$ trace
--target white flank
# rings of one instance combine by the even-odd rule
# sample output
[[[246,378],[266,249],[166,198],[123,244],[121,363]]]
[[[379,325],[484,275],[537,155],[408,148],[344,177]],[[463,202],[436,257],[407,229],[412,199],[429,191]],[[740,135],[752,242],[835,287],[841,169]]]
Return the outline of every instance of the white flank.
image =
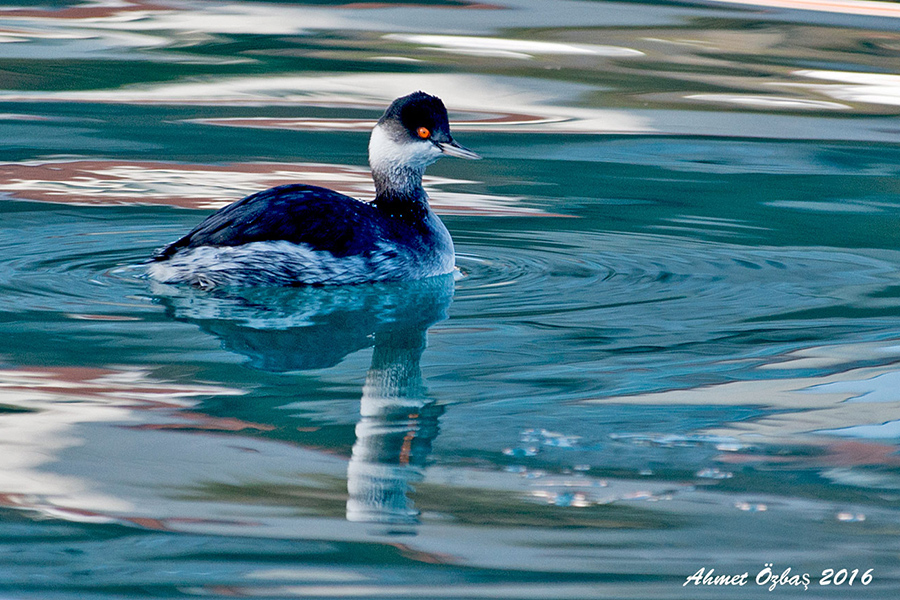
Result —
[[[455,263],[451,244],[449,253],[439,252],[426,256],[416,256],[407,248],[383,244],[373,254],[336,257],[329,252],[314,250],[306,245],[283,241],[255,242],[238,246],[221,247],[203,246],[179,252],[167,260],[154,262],[148,266],[148,275],[162,283],[185,283],[206,288],[224,286],[317,284],[322,285],[341,285],[405,279],[411,280],[449,273],[453,270]]]

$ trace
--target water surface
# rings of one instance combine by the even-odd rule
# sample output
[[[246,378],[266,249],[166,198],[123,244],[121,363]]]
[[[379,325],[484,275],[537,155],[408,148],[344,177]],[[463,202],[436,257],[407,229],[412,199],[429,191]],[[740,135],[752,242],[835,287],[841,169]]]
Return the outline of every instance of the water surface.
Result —
[[[853,3],[795,10],[797,3],[532,1],[379,3],[139,2],[12,4],[0,11],[0,456],[0,595],[11,598],[277,597],[282,598],[498,598],[895,597],[900,587],[900,454],[900,244],[899,14],[892,3]],[[142,277],[141,261],[218,207],[264,187],[300,180],[371,198],[365,155],[369,129],[391,99],[419,88],[441,96],[448,106],[457,140],[486,157],[478,162],[443,160],[429,169],[426,188],[457,243],[459,277],[336,289],[196,289],[158,285]],[[746,586],[729,589],[682,584],[701,568],[748,576]],[[755,579],[768,566],[787,583],[771,591]],[[846,575],[839,586],[819,582],[828,568]],[[807,591],[789,582],[803,573],[811,577]]]

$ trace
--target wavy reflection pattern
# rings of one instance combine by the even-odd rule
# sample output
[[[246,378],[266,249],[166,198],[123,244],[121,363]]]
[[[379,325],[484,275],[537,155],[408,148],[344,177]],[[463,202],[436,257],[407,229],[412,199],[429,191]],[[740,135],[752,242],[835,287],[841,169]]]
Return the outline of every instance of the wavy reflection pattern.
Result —
[[[433,324],[446,319],[455,288],[452,274],[421,281],[336,288],[246,289],[215,290],[211,293],[165,285],[154,286],[158,298],[173,318],[193,323],[218,337],[226,348],[246,356],[254,368],[279,372],[326,368],[341,362],[347,355],[372,345],[374,349],[362,392],[360,418],[355,429],[356,438],[347,470],[348,499],[345,517],[352,521],[405,524],[417,523],[417,512],[408,496],[414,483],[421,480],[432,442],[439,432],[438,420],[444,409],[427,396],[419,362],[426,347],[426,332]]]

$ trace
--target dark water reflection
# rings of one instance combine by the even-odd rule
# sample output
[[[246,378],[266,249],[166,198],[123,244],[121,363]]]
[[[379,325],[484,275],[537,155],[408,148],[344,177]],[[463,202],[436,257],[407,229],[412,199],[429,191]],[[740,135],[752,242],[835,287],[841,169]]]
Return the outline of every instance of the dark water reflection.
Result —
[[[18,598],[218,597],[607,598],[897,597],[900,485],[900,341],[899,9],[895,3],[797,2],[619,2],[515,0],[496,2],[109,2],[9,5],[0,12],[0,546],[0,595]],[[327,289],[196,290],[155,285],[141,276],[141,261],[218,207],[260,188],[300,180],[371,198],[365,155],[367,130],[392,98],[421,88],[445,98],[459,140],[486,157],[477,163],[442,161],[430,168],[425,186],[455,239],[462,277],[399,285]],[[766,566],[812,575],[810,589],[761,587],[752,579]],[[749,573],[750,585],[734,588],[682,585],[702,567],[724,574]],[[825,569],[874,570],[870,585],[820,585]]]

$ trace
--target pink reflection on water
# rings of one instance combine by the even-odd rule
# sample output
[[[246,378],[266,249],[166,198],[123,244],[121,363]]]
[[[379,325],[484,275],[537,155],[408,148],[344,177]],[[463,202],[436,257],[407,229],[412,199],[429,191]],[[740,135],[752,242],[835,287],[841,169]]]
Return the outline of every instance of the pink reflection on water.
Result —
[[[2,11],[2,16],[7,17],[64,19],[73,20],[86,20],[109,19],[130,15],[150,13],[188,11],[192,7],[160,3],[144,0],[95,0],[76,5],[60,8],[45,7],[11,8]],[[488,10],[500,10],[506,7],[488,3],[470,2],[463,0],[445,0],[445,4],[437,7],[449,9]],[[396,4],[377,2],[349,2],[325,7],[337,10],[366,10],[388,8],[395,8]],[[406,4],[405,8],[434,8],[434,4]]]
[[[835,442],[822,444],[823,454],[798,454],[782,456],[767,454],[755,454],[731,453],[720,455],[715,459],[719,462],[730,464],[788,464],[815,468],[838,467],[879,466],[900,466],[900,457],[897,453],[897,447],[893,444],[887,444],[874,441],[861,441],[852,440]]]
[[[81,205],[164,205],[195,209],[218,209],[247,195],[270,187],[293,183],[302,183],[325,187],[365,201],[374,198],[374,187],[368,169],[353,166],[311,163],[242,163],[219,165],[186,164],[149,161],[75,160],[0,164],[0,190],[18,199]],[[538,209],[521,205],[521,198],[483,194],[441,191],[437,186],[474,183],[469,181],[432,177],[426,177],[424,182],[434,208],[438,213],[489,216],[553,216]]]
[[[92,2],[56,9],[46,7],[20,8],[11,8],[0,12],[3,17],[13,17],[67,19],[107,19],[127,13],[139,13],[169,11],[176,10],[176,8],[142,0],[120,0],[116,1],[102,1]]]
[[[367,170],[348,166],[294,163],[251,163],[220,165],[185,164],[145,161],[78,160],[45,162],[9,163],[0,165],[0,190],[22,199],[82,205],[98,205],[155,204],[197,209],[217,209],[250,193],[273,186],[302,181],[309,184],[326,186],[346,194],[370,194],[374,191]]]
[[[900,6],[892,2],[861,0],[711,0],[715,3],[743,5],[760,8],[773,8],[827,12],[858,15],[889,17],[900,17]]]
[[[64,401],[68,403],[87,402],[100,402],[104,405],[126,407],[130,409],[147,408],[180,409],[195,402],[189,398],[214,395],[242,395],[244,391],[220,386],[171,383],[155,379],[147,370],[135,367],[112,368],[23,366],[15,369],[0,370],[0,386],[4,402],[28,410],[35,408],[43,409],[57,401]]]

